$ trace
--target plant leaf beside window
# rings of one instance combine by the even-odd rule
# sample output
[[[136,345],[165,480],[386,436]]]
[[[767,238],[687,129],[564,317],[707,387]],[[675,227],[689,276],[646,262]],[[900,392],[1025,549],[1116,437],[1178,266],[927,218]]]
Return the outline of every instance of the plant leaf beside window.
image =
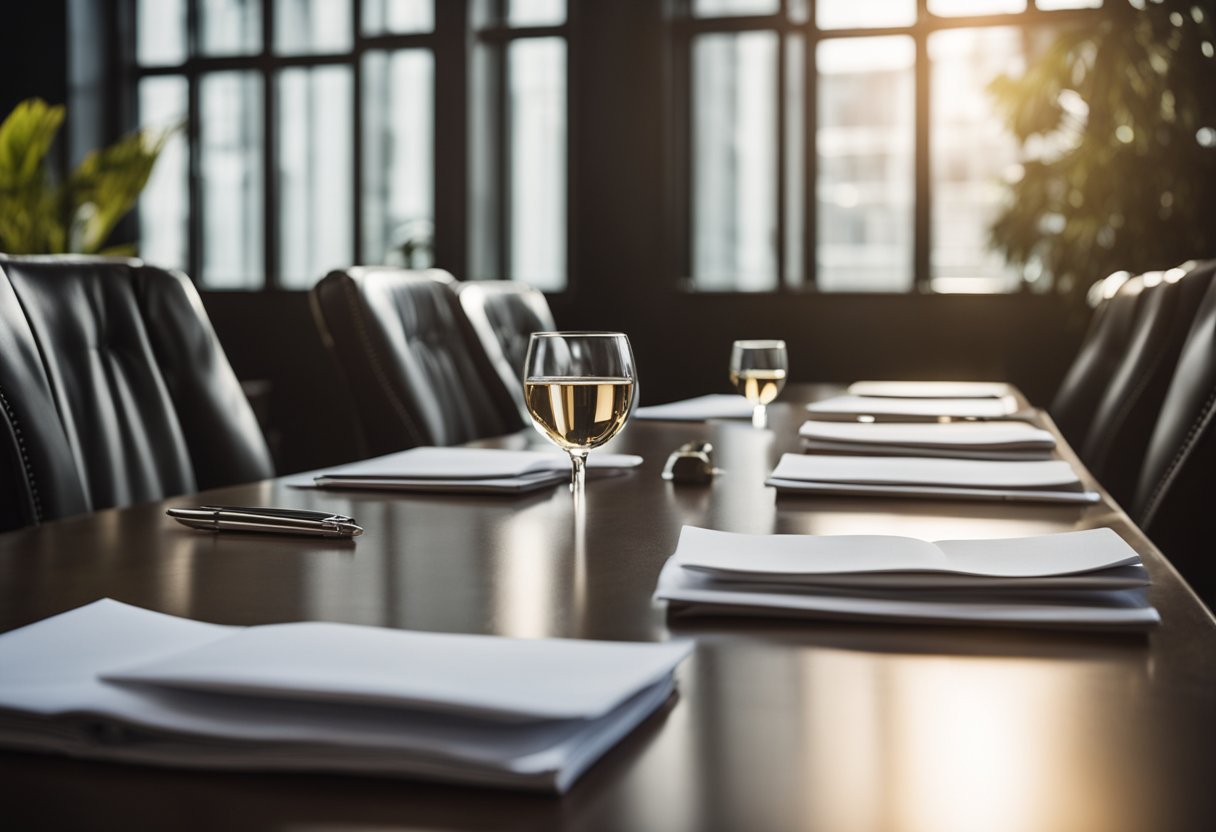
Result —
[[[52,106],[37,98],[19,103],[0,126],[0,251],[16,254],[53,253],[79,253],[134,254],[134,246],[104,247],[117,224],[135,205],[166,142],[176,130],[138,130],[110,146],[90,153],[62,184],[51,175],[47,155],[66,114],[62,106]]]
[[[991,227],[991,243],[1017,265],[1035,264],[1053,278],[1056,290],[1080,293],[1094,281],[1120,269],[1135,272],[1173,267],[1188,259],[1216,256],[1216,89],[1216,3],[1211,0],[1162,0],[1131,4],[1123,0],[1109,0],[1098,24],[1064,31],[1021,78],[999,77],[988,89],[1026,155],[1020,178],[1010,186],[1008,201]]]

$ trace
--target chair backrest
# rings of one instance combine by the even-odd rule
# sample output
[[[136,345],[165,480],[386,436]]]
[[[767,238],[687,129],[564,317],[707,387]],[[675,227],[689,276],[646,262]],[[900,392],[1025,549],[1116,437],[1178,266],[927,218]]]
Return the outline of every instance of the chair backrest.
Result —
[[[512,398],[489,362],[461,309],[451,276],[439,270],[413,271],[384,267],[356,267],[330,273],[312,289],[313,310],[324,341],[333,351],[348,380],[366,454],[377,455],[421,445],[452,445],[518,430],[523,424]]]
[[[553,331],[556,327],[548,302],[540,291],[523,283],[508,281],[475,281],[462,283],[457,288],[462,308],[497,374],[512,395],[523,419],[528,419],[522,388],[523,369],[531,334],[540,331]]]
[[[1148,446],[1133,505],[1132,516],[1209,605],[1216,606],[1216,552],[1211,541],[1211,513],[1216,506],[1216,280],[1208,288],[1187,335]]]
[[[0,509],[0,527],[13,528],[69,515],[273,476],[273,465],[261,431],[203,309],[198,294],[187,278],[131,260],[108,258],[18,257],[0,255],[0,406],[4,421],[0,444],[0,492],[8,498]]]
[[[1134,495],[1147,446],[1187,333],[1212,278],[1216,262],[1201,265],[1188,272],[1151,273],[1133,279],[1143,284],[1137,311],[1128,339],[1095,410],[1085,441],[1078,450],[1080,458],[1120,504],[1129,505]]]
[[[1078,353],[1065,376],[1049,408],[1050,415],[1072,447],[1081,448],[1088,437],[1094,414],[1129,341],[1139,305],[1143,282],[1132,279],[1119,283],[1115,275],[1101,283],[1110,290],[1096,310]]]

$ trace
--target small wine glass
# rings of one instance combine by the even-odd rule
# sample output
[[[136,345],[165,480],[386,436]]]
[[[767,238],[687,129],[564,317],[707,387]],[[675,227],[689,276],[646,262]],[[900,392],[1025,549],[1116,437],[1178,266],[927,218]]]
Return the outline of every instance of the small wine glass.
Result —
[[[531,335],[524,371],[524,388],[526,405],[536,430],[570,454],[572,469],[572,489],[576,510],[582,506],[585,493],[585,463],[589,451],[609,441],[622,429],[631,413],[636,375],[631,347],[626,334],[606,332],[542,332]]]
[[[766,406],[774,400],[784,387],[788,368],[786,345],[783,340],[738,340],[733,343],[730,367],[730,380],[735,389],[753,405],[752,425],[763,429],[767,424]]]

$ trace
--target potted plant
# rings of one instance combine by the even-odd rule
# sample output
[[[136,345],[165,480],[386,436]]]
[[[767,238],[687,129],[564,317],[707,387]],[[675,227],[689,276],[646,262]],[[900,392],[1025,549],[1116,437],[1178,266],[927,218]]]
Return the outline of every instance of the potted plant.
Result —
[[[126,136],[111,146],[90,152],[75,170],[61,182],[51,171],[47,156],[65,115],[64,106],[52,106],[40,99],[30,99],[19,104],[0,125],[0,250],[11,254],[70,253],[134,255],[134,245],[106,246],[115,226],[134,206],[163,147],[176,128],[165,130],[140,130]]]
[[[1170,268],[1187,259],[1216,256],[1216,2],[1212,0],[1109,0],[1097,24],[1065,29],[1021,78],[999,77],[989,88],[1024,153],[1020,178],[1010,184],[1009,200],[991,227],[991,242],[1012,261],[1051,278],[1039,284],[1079,295],[1094,281],[1117,270],[1140,271]]]

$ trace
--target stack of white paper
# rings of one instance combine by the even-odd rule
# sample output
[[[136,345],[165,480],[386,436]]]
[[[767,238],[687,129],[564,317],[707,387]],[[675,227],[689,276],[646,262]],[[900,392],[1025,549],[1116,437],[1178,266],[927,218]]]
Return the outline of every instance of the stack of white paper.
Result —
[[[454,447],[422,447],[335,467],[320,474],[306,474],[288,478],[287,484],[294,487],[303,487],[487,494],[527,492],[571,480],[571,465],[568,455],[557,450],[541,451]],[[642,457],[634,455],[601,453],[593,451],[588,457],[588,470],[600,473],[617,473],[642,464]]]
[[[646,420],[689,421],[704,421],[722,419],[750,419],[753,414],[753,405],[740,395],[722,394],[713,394],[665,404],[637,408],[631,418]]]
[[[676,550],[662,570],[654,598],[668,601],[673,614],[730,614],[1064,627],[1140,629],[1160,621],[1142,589],[1150,582],[1137,553],[1109,528],[1012,539],[927,542],[919,539],[889,536],[744,535],[684,526]]]
[[[860,418],[882,421],[937,421],[949,419],[1008,419],[1017,413],[1017,403],[1012,397],[992,398],[886,398],[850,395],[841,395],[809,404],[807,409],[812,419],[854,421]]]
[[[850,385],[845,392],[852,396],[903,398],[958,399],[977,398],[1000,398],[1010,394],[1009,384],[995,382],[904,381],[859,381]]]
[[[939,457],[967,459],[1025,460],[1050,458],[1056,444],[1052,433],[1025,422],[1015,421],[898,423],[894,422],[844,422],[811,420],[801,425],[800,435],[806,448],[817,453],[839,453],[865,455]]]
[[[0,745],[91,758],[182,767],[363,773],[564,792],[581,773],[672,695],[674,669],[690,651],[690,645],[538,640],[410,632],[324,623],[303,623],[244,628],[205,624],[132,607],[106,599],[0,636]]]
[[[1075,470],[1064,460],[1003,461],[912,457],[784,454],[766,482],[784,493],[893,497],[916,497],[1078,503],[1096,503],[1100,498],[1097,492],[1086,491]]]

